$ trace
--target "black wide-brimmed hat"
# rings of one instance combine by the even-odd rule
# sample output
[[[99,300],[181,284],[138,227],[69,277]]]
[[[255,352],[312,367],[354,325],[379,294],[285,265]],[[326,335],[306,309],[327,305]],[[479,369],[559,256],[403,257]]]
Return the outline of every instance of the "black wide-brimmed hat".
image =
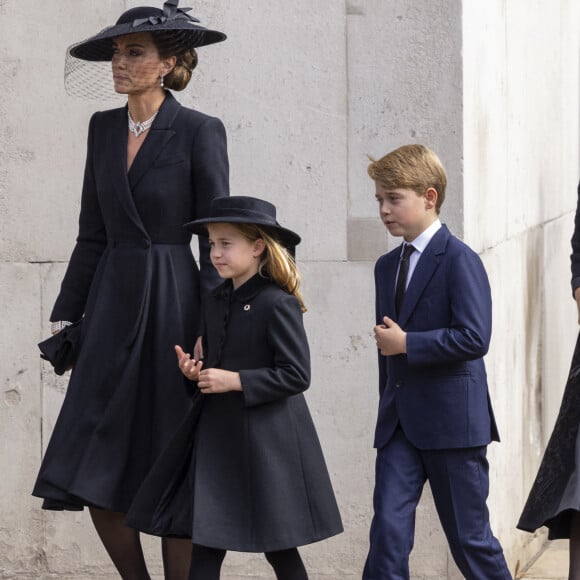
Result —
[[[226,35],[220,31],[211,30],[200,25],[198,19],[187,14],[190,8],[178,8],[179,0],[166,0],[162,9],[151,7],[138,7],[130,9],[123,13],[117,21],[115,25],[107,27],[97,34],[70,47],[67,53],[76,58],[88,61],[111,61],[113,54],[112,38],[130,34],[148,32],[173,32],[176,38],[175,46],[183,48],[194,48],[220,42],[226,39]]]
[[[232,196],[216,198],[212,201],[208,217],[190,222],[183,226],[195,234],[207,236],[207,225],[213,223],[254,224],[259,226],[279,240],[286,248],[292,249],[301,242],[300,236],[294,232],[281,226],[276,219],[276,207],[268,201],[248,196]]]

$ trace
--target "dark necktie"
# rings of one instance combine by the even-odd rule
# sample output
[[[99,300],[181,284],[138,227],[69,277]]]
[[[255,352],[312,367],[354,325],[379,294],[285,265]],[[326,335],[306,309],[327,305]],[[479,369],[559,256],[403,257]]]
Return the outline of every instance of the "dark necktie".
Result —
[[[416,250],[411,244],[405,244],[400,262],[395,294],[395,303],[397,316],[399,315],[403,301],[406,288],[409,266],[410,255]]]

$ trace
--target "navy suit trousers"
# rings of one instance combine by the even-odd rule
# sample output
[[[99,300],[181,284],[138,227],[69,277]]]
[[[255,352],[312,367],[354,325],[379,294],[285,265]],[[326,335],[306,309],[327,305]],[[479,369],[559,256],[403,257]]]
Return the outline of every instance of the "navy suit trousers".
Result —
[[[374,500],[374,514],[370,534],[370,548],[362,580],[409,580],[409,556],[413,546],[415,527],[415,514],[425,481],[429,480],[436,508],[453,557],[459,569],[467,580],[511,580],[501,546],[492,533],[489,522],[489,514],[486,504],[489,486],[486,446],[443,450],[418,450],[408,440],[399,427],[389,442],[377,452]]]

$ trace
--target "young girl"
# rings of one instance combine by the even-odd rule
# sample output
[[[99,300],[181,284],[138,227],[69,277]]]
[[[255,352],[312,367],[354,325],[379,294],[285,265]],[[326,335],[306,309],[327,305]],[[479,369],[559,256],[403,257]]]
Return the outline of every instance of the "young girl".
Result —
[[[194,360],[176,345],[179,368],[194,383],[201,394],[202,406],[194,436],[193,462],[190,470],[192,502],[192,562],[189,579],[217,580],[226,551],[264,552],[279,580],[304,580],[307,574],[296,547],[321,540],[341,532],[342,524],[316,432],[303,395],[310,382],[309,350],[301,313],[306,310],[298,289],[299,275],[291,253],[300,240],[299,236],[278,224],[274,205],[256,198],[237,196],[213,200],[209,217],[185,225],[191,232],[209,236],[211,261],[225,282],[207,296],[203,309],[203,360]]]

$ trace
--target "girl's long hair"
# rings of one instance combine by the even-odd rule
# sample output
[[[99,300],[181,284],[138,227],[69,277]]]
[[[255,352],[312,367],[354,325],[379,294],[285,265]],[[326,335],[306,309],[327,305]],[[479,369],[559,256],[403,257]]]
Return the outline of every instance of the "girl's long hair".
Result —
[[[260,265],[259,272],[261,276],[269,278],[284,290],[295,296],[298,301],[303,313],[307,310],[299,289],[301,277],[294,259],[287,249],[266,229],[254,224],[239,224],[234,224],[248,241],[253,242],[260,238],[264,240],[265,244],[265,248]]]

